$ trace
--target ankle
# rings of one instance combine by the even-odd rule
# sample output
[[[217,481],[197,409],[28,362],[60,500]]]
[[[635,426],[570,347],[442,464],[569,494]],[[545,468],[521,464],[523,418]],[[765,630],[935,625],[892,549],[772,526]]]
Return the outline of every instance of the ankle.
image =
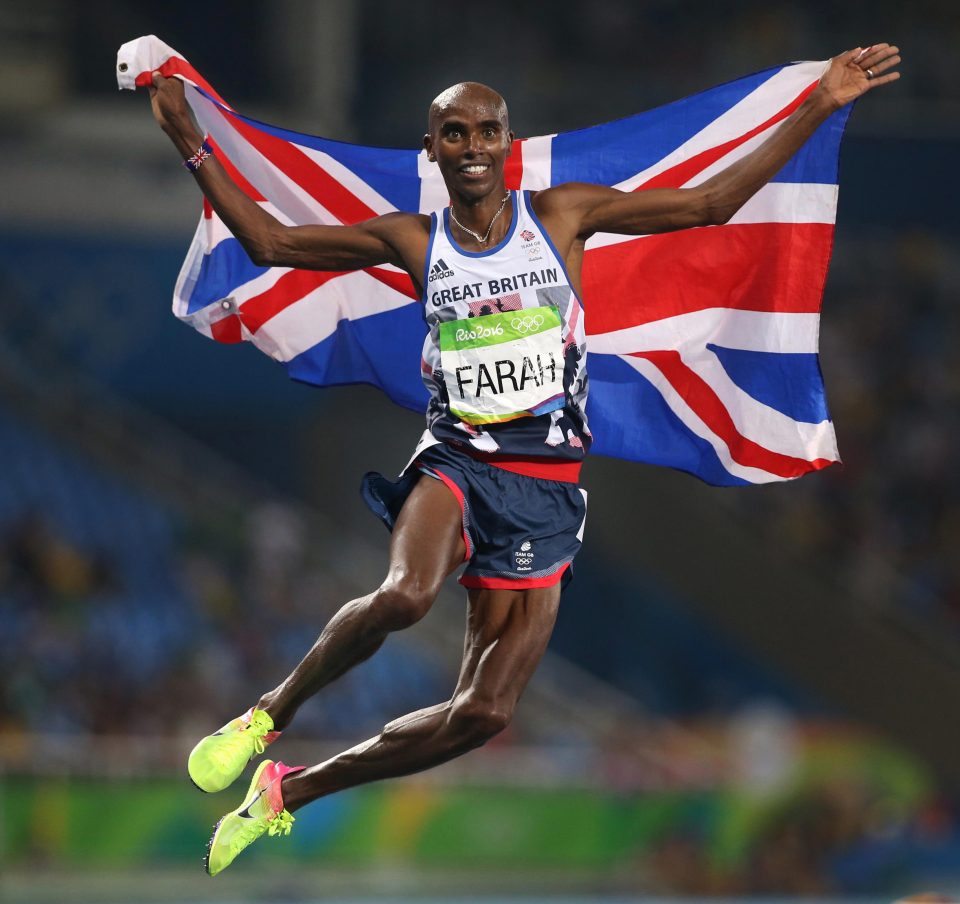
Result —
[[[275,692],[270,692],[262,696],[254,709],[265,712],[271,717],[275,731],[283,731],[289,723],[290,718],[283,710],[277,701]]]
[[[281,780],[280,788],[283,805],[285,809],[292,813],[309,801],[302,794],[302,784],[299,780],[305,767],[300,768],[286,774]]]

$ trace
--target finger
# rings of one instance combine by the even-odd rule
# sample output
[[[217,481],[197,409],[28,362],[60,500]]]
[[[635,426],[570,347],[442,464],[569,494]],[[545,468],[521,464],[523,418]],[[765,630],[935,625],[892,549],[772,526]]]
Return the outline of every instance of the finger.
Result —
[[[900,63],[901,59],[899,55],[894,55],[878,63],[874,64],[870,67],[873,74],[873,79]]]
[[[894,71],[879,77],[871,79],[868,83],[868,89],[872,89],[897,80],[901,77],[899,71]]]
[[[845,56],[844,63],[849,59],[851,59],[856,62],[871,50],[872,46],[864,48],[856,48],[848,52]]]
[[[878,63],[891,56],[896,55],[899,51],[898,47],[887,44],[875,45],[871,52],[865,55],[857,61],[861,68],[873,68],[875,63]]]

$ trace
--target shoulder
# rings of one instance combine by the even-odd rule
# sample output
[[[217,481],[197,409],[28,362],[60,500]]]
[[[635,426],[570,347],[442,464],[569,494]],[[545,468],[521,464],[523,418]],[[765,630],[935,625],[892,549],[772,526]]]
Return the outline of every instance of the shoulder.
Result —
[[[531,193],[530,200],[538,216],[549,215],[561,215],[578,211],[607,198],[612,190],[608,187],[589,183],[575,182],[566,182],[546,189]]]

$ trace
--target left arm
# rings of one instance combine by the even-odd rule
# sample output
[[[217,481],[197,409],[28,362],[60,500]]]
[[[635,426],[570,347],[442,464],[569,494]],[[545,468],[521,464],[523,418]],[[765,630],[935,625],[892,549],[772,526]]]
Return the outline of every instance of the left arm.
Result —
[[[832,113],[872,89],[899,79],[899,72],[889,70],[900,62],[898,47],[883,43],[863,49],[857,48],[833,58],[818,85],[798,109],[785,120],[758,148],[696,187],[683,189],[667,188],[628,192],[601,186],[572,183],[539,192],[537,207],[568,222],[568,229],[582,241],[597,232],[628,234],[647,234],[725,223],[764,185],[774,176]]]

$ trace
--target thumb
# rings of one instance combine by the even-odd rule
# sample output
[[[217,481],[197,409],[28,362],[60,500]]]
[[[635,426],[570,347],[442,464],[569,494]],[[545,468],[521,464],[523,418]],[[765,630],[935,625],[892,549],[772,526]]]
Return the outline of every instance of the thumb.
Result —
[[[158,69],[152,73],[152,83],[155,88],[160,87],[164,80],[164,78]]]

